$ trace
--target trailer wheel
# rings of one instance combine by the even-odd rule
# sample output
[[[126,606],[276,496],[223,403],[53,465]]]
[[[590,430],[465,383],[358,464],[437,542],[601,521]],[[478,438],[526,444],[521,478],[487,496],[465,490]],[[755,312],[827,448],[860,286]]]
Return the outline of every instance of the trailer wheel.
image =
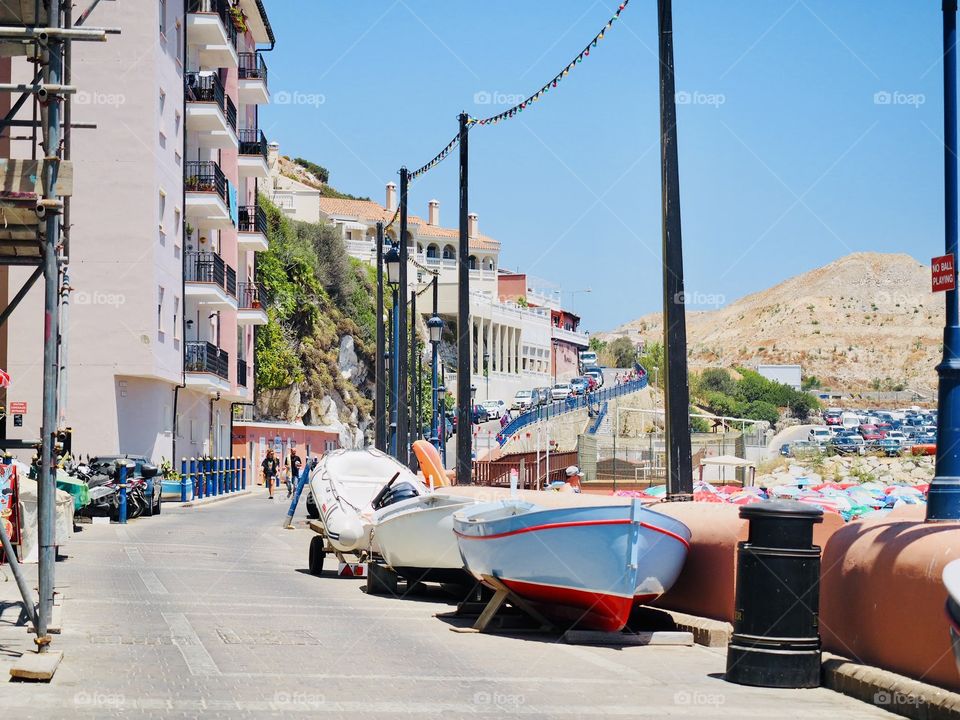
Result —
[[[312,575],[318,576],[322,574],[325,555],[324,546],[324,538],[319,535],[315,535],[311,540],[309,550],[309,570]]]

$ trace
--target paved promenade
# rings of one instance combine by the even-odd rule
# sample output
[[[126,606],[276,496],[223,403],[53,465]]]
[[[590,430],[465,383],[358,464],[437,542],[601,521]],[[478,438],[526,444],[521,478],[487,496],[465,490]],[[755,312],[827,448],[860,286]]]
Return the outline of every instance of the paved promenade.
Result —
[[[165,508],[161,516],[120,526],[86,525],[65,550],[69,558],[58,565],[58,584],[64,592],[64,631],[54,642],[65,658],[51,684],[6,683],[11,656],[30,642],[9,605],[0,604],[0,708],[11,718],[183,717],[238,718],[306,717],[345,718],[519,716],[523,717],[866,718],[895,717],[882,710],[826,690],[782,691],[742,687],[723,682],[724,653],[700,647],[579,647],[557,643],[555,638],[456,634],[432,614],[450,609],[444,602],[366,597],[359,580],[311,576],[305,571],[310,531],[281,529],[286,503],[254,495],[196,508]],[[13,601],[17,589],[12,581],[0,584],[0,600]]]

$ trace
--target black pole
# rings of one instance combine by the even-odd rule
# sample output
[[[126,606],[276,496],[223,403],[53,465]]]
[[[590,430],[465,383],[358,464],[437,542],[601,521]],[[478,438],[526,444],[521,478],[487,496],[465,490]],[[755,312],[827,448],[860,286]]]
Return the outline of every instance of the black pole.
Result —
[[[957,289],[945,292],[945,321],[942,362],[937,366],[938,378],[938,414],[935,476],[929,488],[926,521],[955,521],[960,519],[960,410],[960,313]],[[943,20],[944,112],[945,252],[953,256],[955,280],[958,246],[957,97],[956,20],[958,0],[944,0],[942,4]]]
[[[458,342],[456,472],[457,484],[464,485],[472,484],[471,411],[471,349],[472,333],[470,319],[469,286],[469,239],[468,216],[468,117],[466,113],[460,113],[459,118],[460,167],[459,172],[459,233],[458,256]]]
[[[404,464],[408,464],[409,454],[408,427],[409,407],[407,354],[406,353],[407,313],[406,295],[407,291],[408,256],[407,228],[408,224],[407,201],[408,179],[407,169],[403,166],[400,170],[400,229],[399,238],[400,248],[399,301],[396,311],[398,315],[398,335],[395,347],[399,379],[397,425],[397,459]]]
[[[658,0],[662,171],[662,220],[664,316],[665,382],[665,436],[667,463],[667,495],[673,499],[692,498],[693,485],[689,419],[689,395],[687,365],[681,223],[676,116],[671,0]]]
[[[376,240],[377,244],[376,253],[377,262],[376,273],[376,300],[377,314],[376,319],[375,400],[375,447],[382,452],[386,452],[386,406],[385,365],[386,342],[384,321],[383,268],[383,257],[384,227],[382,222],[378,222]]]
[[[419,396],[419,381],[417,361],[417,354],[416,303],[417,289],[412,289],[410,295],[410,374],[411,378],[410,401],[410,443],[418,438],[419,421],[417,415],[417,408]]]

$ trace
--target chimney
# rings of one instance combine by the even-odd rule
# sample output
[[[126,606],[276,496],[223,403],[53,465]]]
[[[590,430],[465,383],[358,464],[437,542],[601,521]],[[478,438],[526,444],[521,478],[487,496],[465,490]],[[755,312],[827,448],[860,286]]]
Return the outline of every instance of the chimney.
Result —
[[[435,199],[431,199],[428,204],[428,225],[433,226],[439,226],[439,202]]]
[[[469,213],[468,218],[468,237],[475,238],[479,236],[478,225],[478,215],[475,213]]]
[[[386,211],[395,211],[397,207],[397,188],[395,183],[391,181],[386,184]]]

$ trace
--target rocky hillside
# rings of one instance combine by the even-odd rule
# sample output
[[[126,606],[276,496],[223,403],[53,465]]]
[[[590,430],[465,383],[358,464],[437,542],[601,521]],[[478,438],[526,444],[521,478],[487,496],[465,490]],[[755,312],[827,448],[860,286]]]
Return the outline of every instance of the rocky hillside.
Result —
[[[912,389],[927,395],[936,388],[935,366],[940,359],[944,300],[930,291],[930,269],[906,254],[854,253],[827,265],[792,278],[762,292],[751,294],[716,310],[687,312],[688,351],[693,368],[751,366],[763,363],[802,364],[804,377],[815,376],[829,389],[854,391]],[[599,337],[608,340],[623,336],[650,342],[662,340],[662,314],[653,312]]]
[[[370,422],[375,339],[375,313],[372,268],[347,256],[339,234],[333,227],[290,220],[265,197],[259,199],[267,214],[269,250],[258,257],[257,276],[267,293],[268,324],[259,328],[256,335],[256,419],[301,422],[339,433],[341,448],[362,446]]]

